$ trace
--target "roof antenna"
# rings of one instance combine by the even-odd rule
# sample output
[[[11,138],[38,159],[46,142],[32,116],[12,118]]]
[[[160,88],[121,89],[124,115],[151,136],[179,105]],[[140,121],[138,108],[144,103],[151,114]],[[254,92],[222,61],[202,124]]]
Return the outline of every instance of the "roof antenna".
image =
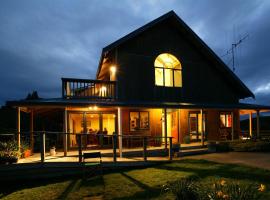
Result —
[[[233,73],[235,70],[235,59],[234,52],[236,51],[234,51],[238,45],[240,45],[249,35],[248,34],[243,37],[237,42],[232,44],[231,53],[232,51],[232,62],[233,68],[232,66]]]
[[[235,69],[235,51],[236,47],[242,43],[247,37],[248,39],[249,34],[246,35],[240,39],[239,38],[238,42],[234,43],[232,43],[232,47],[223,55],[220,57],[223,57],[231,53],[232,53],[232,60],[231,58],[232,64],[232,70],[234,73]]]

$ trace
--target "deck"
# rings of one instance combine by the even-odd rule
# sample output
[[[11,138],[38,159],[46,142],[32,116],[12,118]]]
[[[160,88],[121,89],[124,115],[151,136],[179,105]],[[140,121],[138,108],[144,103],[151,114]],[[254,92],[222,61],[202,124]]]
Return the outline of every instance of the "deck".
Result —
[[[79,162],[78,152],[79,151],[75,150],[68,151],[68,153],[66,157],[64,156],[64,152],[61,150],[57,151],[56,149],[56,155],[51,157],[49,152],[46,152],[45,161],[46,162],[52,162],[56,163],[57,162],[61,163],[66,162]],[[121,157],[119,156],[119,152],[116,153],[118,153],[117,160],[119,162],[136,162],[144,161],[143,153],[143,149],[141,148],[130,148],[128,149],[123,149],[123,156]],[[168,151],[167,149],[166,151],[164,147],[150,147],[146,149],[148,153],[147,160],[152,161],[157,161],[168,160]],[[102,162],[108,163],[113,162],[113,150],[111,149],[102,149],[100,150],[83,150],[83,152],[93,152],[100,151],[102,155]],[[182,144],[181,147],[181,152],[185,153],[187,152],[191,152],[195,150],[199,150],[206,149],[201,146],[201,143],[193,143],[189,144]],[[41,162],[41,157],[40,153],[35,153],[31,156],[26,158],[19,159],[18,164],[25,163],[37,163]],[[93,162],[99,161],[99,159],[97,159],[93,158],[86,161]]]

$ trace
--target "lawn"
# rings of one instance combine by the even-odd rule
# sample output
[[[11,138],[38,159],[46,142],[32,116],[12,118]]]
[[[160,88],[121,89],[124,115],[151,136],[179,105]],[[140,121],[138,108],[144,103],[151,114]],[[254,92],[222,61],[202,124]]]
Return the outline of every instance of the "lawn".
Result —
[[[263,199],[270,199],[270,171],[261,169],[237,165],[222,164],[201,160],[183,160],[170,163],[165,163],[150,168],[129,170],[120,170],[116,172],[107,173],[103,175],[85,180],[77,178],[62,180],[52,180],[40,182],[30,183],[22,185],[18,185],[14,184],[15,187],[1,188],[0,192],[3,199],[117,199],[121,200],[128,199],[174,199],[172,194],[163,192],[162,187],[169,182],[173,182],[185,177],[196,177],[204,184],[211,184],[216,180],[224,179],[228,182],[235,180],[241,183],[254,184],[258,184],[262,183],[266,186],[266,190],[263,195]]]

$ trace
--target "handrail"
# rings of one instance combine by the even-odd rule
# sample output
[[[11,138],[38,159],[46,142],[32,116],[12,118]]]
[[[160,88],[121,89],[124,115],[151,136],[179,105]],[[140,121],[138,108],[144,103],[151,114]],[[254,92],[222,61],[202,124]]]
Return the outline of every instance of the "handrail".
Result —
[[[109,100],[114,100],[116,97],[116,81],[100,80],[83,79],[67,78],[62,78],[62,97],[67,99],[74,98],[85,98],[90,99]]]
[[[90,82],[99,83],[116,83],[116,81],[101,80],[93,79],[84,79],[70,78],[61,78],[63,82],[64,81],[72,81],[85,82],[92,83]]]
[[[159,136],[143,135],[128,135],[122,134],[124,135],[112,134],[111,135],[99,133],[98,134],[90,133],[83,133],[69,132],[65,132],[49,131],[33,131],[34,135],[35,133],[38,134],[42,133],[49,134],[60,134],[77,135],[86,135],[97,136],[112,137],[114,136],[126,138],[175,138],[171,136],[163,137],[165,136]],[[20,132],[20,134],[29,134],[32,132]],[[13,134],[8,134],[11,135],[15,135],[19,133],[15,133]]]

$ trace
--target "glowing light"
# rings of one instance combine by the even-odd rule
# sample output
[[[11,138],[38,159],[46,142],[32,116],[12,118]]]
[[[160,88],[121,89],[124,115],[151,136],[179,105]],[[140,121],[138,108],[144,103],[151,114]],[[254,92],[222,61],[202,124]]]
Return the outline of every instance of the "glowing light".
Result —
[[[112,66],[111,65],[110,70],[113,74],[115,74],[117,69],[116,70],[116,66]]]
[[[107,89],[105,86],[102,86],[100,90],[102,93],[105,93]]]
[[[90,110],[97,110],[99,108],[97,106],[91,107],[93,106],[87,108]]]

